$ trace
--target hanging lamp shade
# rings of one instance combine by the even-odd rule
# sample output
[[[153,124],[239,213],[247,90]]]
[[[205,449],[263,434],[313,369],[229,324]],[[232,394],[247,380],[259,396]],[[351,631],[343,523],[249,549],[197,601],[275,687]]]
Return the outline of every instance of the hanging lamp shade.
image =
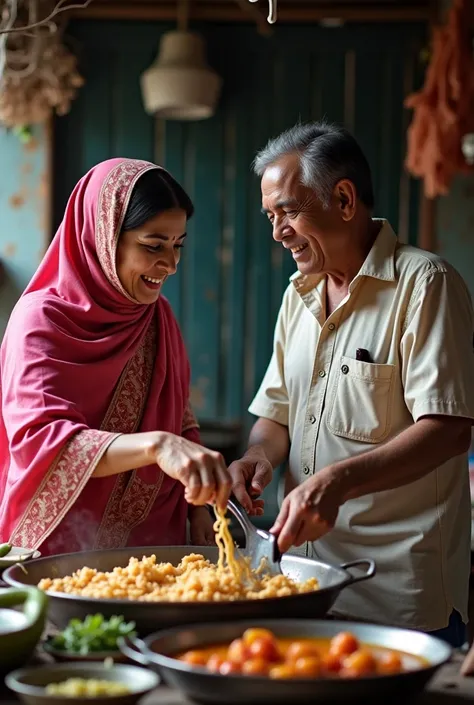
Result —
[[[207,64],[204,39],[198,34],[184,31],[170,31],[162,37],[158,56],[154,64],[142,74],[141,81],[142,94],[145,108],[148,113],[164,119],[177,120],[200,120],[208,118],[214,114],[219,97],[222,83],[221,79]]]

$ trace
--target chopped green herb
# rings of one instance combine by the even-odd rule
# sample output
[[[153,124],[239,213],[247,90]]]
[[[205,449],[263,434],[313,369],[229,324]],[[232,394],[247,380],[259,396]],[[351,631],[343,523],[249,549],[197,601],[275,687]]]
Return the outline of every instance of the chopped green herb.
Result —
[[[72,619],[64,631],[50,639],[49,643],[52,648],[63,651],[84,655],[99,652],[116,651],[118,647],[117,642],[120,637],[132,637],[136,635],[134,622],[126,623],[122,616],[112,616],[108,621],[100,614],[86,616],[84,621]]]

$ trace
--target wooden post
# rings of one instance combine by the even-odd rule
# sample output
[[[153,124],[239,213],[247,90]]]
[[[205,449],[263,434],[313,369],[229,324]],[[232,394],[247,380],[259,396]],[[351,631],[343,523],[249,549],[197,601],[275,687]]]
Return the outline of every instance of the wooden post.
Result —
[[[423,194],[421,198],[419,224],[419,231],[418,246],[423,249],[428,251],[435,252],[437,248],[436,235],[436,225],[437,199],[429,199]]]

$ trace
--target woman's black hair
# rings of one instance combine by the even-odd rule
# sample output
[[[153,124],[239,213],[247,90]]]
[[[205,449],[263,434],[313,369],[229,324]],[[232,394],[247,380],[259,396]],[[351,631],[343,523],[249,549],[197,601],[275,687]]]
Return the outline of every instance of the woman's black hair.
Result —
[[[194,207],[192,201],[185,191],[171,175],[162,169],[151,169],[143,174],[136,183],[133,189],[123,223],[122,230],[127,231],[140,227],[150,219],[167,210],[179,208],[186,212],[187,219],[191,218],[194,212]]]

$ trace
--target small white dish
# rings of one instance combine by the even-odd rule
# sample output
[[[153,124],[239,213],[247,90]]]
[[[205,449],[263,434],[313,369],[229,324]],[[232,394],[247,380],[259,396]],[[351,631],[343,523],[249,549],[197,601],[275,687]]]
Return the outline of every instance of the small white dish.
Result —
[[[0,568],[6,568],[17,563],[21,563],[31,559],[35,559],[41,557],[41,552],[37,550],[35,551],[23,547],[13,546],[10,552],[5,556],[0,558]]]

